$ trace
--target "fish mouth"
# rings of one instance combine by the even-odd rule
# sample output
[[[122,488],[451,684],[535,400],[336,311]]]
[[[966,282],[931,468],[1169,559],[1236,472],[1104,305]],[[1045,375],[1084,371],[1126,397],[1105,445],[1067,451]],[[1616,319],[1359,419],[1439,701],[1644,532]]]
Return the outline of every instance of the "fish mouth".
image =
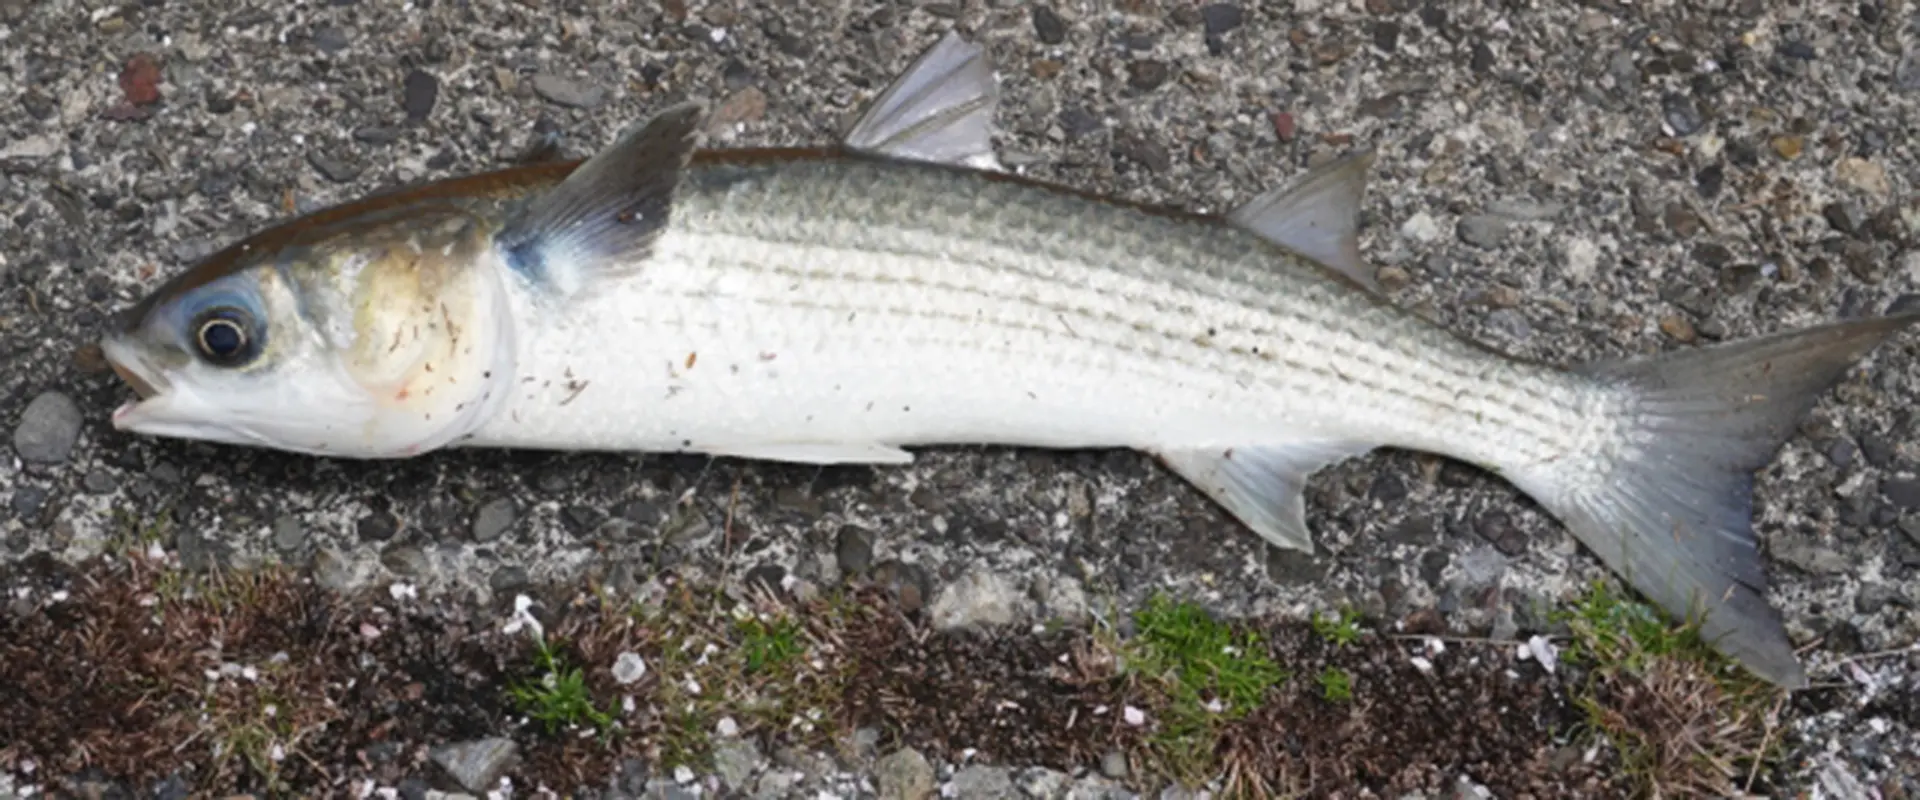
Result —
[[[113,414],[112,420],[116,428],[124,429],[136,420],[136,413],[144,406],[148,406],[166,395],[168,384],[160,375],[160,371],[133,349],[116,340],[110,339],[103,342],[101,346],[102,353],[112,371],[133,390],[138,399],[122,404]]]

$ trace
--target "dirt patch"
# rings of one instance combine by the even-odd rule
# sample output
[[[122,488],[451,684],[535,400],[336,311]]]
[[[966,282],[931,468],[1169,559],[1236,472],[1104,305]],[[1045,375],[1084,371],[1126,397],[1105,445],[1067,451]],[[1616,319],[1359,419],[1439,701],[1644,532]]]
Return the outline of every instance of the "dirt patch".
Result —
[[[1129,783],[1148,789],[1184,774],[1225,777],[1229,795],[1343,797],[1448,791],[1465,777],[1505,797],[1621,796],[1625,791],[1619,754],[1586,733],[1593,717],[1568,691],[1569,678],[1514,659],[1511,647],[1385,636],[1295,622],[1191,620],[1183,624],[1227,626],[1180,633],[1209,653],[1214,635],[1252,648],[1181,667],[1102,626],[937,634],[886,587],[856,587],[803,601],[674,582],[644,606],[610,601],[593,590],[516,609],[470,609],[375,597],[346,602],[289,571],[269,569],[244,575],[188,573],[170,562],[135,558],[97,562],[80,572],[34,576],[36,601],[0,617],[0,742],[0,767],[43,786],[108,781],[139,787],[170,779],[206,793],[302,794],[359,780],[456,789],[430,762],[431,747],[450,742],[505,735],[520,745],[513,783],[567,791],[602,785],[637,762],[664,772],[681,763],[705,770],[717,728],[755,741],[765,753],[786,745],[837,753],[850,768],[872,754],[850,749],[854,730],[872,729],[882,749],[908,745],[937,761],[1052,767],[1073,774],[1126,764]],[[619,675],[622,656],[648,665],[643,675]],[[1219,705],[1220,697],[1243,698],[1242,711]],[[1653,711],[1623,703],[1629,715]]]

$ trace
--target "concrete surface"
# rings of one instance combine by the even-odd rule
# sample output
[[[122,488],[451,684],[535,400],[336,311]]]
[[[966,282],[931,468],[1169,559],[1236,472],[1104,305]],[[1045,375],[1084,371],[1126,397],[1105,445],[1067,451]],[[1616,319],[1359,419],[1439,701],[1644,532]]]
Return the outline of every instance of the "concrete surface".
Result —
[[[1155,588],[1185,588],[1222,612],[1307,611],[1349,601],[1388,619],[1437,605],[1459,631],[1543,628],[1538,609],[1604,573],[1543,511],[1491,476],[1407,453],[1380,453],[1325,473],[1308,501],[1320,556],[1277,554],[1143,456],[953,448],[902,469],[827,469],[635,457],[455,452],[401,463],[361,464],[119,436],[106,422],[125,390],[75,354],[111,313],[195,258],[274,219],[396,184],[500,167],[551,134],[569,156],[586,155],[643,114],[688,95],[720,104],[714,146],[823,143],[918,50],[955,25],[989,44],[1003,79],[1001,160],[1032,175],[1135,198],[1219,211],[1351,146],[1378,147],[1363,245],[1396,300],[1515,355],[1561,363],[1689,346],[1882,310],[1920,291],[1919,10],[1910,2],[1429,3],[1382,0],[1205,5],[1174,0],[907,3],[382,1],[128,3],[0,0],[0,410],[12,449],[0,461],[0,558],[81,557],[166,509],[168,544],[191,562],[300,560],[337,586],[374,585],[396,574],[433,591],[479,597],[589,573],[637,582],[664,563],[826,582],[861,562],[888,567],[935,598],[946,585],[1134,599]],[[1886,345],[1818,409],[1760,482],[1761,529],[1779,602],[1825,690],[1814,745],[1868,781],[1915,741],[1917,721],[1850,712],[1869,687],[1915,687],[1915,657],[1846,658],[1912,645],[1920,628],[1919,335]],[[154,59],[159,101],[144,96],[138,54]]]

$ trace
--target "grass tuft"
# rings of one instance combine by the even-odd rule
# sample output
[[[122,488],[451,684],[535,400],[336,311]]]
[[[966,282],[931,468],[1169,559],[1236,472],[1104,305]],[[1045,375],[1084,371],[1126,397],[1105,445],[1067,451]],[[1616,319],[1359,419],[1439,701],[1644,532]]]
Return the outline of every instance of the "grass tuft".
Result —
[[[1597,583],[1562,618],[1573,635],[1560,660],[1587,669],[1585,684],[1575,689],[1574,702],[1586,712],[1588,732],[1617,750],[1634,796],[1650,797],[1742,795],[1751,792],[1762,772],[1778,759],[1785,745],[1776,734],[1786,692],[1744,671],[1712,649],[1700,635],[1697,620],[1672,622],[1655,610]]]
[[[604,736],[613,731],[615,721],[612,714],[601,710],[593,700],[584,674],[580,668],[569,665],[556,646],[538,633],[533,636],[536,679],[529,681],[516,682],[507,688],[509,695],[529,718],[539,722],[550,736],[566,729],[587,726]]]
[[[1163,772],[1191,785],[1206,781],[1217,768],[1221,725],[1241,717],[1263,704],[1271,690],[1285,682],[1288,673],[1272,661],[1262,637],[1214,619],[1204,608],[1189,602],[1177,602],[1158,594],[1133,615],[1138,633],[1123,647],[1128,673],[1143,679],[1151,694],[1159,696],[1161,720],[1147,743],[1148,757]]]

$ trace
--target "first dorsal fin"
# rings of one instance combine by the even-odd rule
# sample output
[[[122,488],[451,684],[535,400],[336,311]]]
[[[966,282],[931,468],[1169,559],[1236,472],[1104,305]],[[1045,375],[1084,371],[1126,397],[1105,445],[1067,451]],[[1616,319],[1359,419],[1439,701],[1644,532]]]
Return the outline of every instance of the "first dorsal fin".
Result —
[[[1372,291],[1380,291],[1372,270],[1362,261],[1358,241],[1358,222],[1367,173],[1376,156],[1370,149],[1315,167],[1286,185],[1271,189],[1228,213],[1227,219],[1239,227],[1332,268]]]
[[[652,243],[667,224],[681,175],[699,142],[699,128],[706,106],[695,99],[670,106],[622,136],[619,140],[578,167],[558,186],[518,208],[508,219],[495,240],[509,266],[528,281],[563,296],[572,296],[596,277],[633,271],[642,264]]]
[[[998,89],[993,65],[984,48],[951,31],[927,49],[877,97],[841,141],[847,149],[874,155],[994,170],[1001,170],[992,146],[993,119],[997,109]]]

